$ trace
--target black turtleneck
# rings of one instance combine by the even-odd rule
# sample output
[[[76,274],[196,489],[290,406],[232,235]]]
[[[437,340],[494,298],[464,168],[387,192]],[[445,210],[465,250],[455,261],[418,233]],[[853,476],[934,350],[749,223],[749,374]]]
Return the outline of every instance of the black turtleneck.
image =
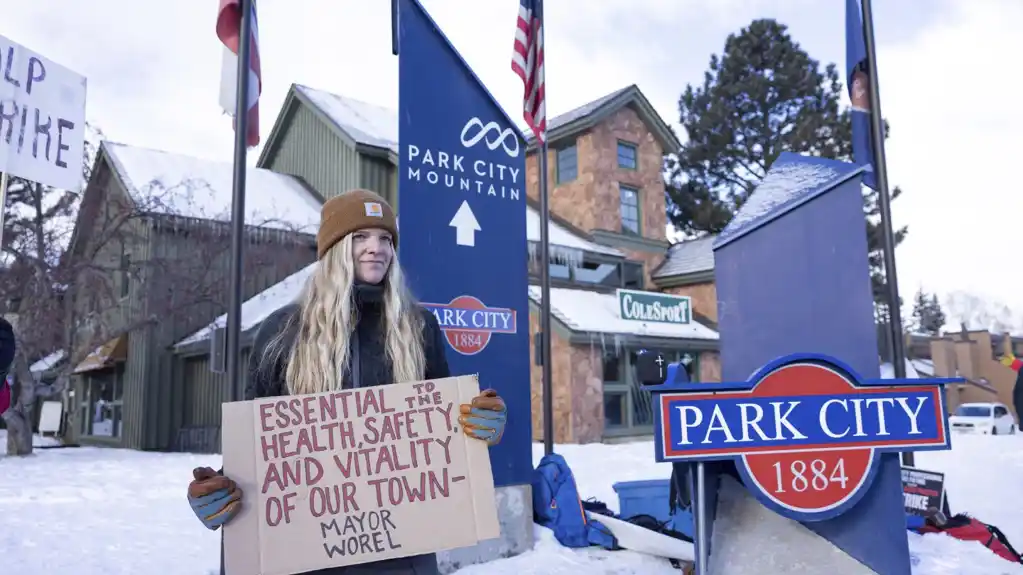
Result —
[[[345,388],[382,385],[394,382],[392,367],[385,354],[385,328],[383,314],[383,286],[356,282],[353,295],[357,325],[350,343],[351,362],[348,372],[344,375],[343,382]],[[288,350],[293,343],[298,329],[297,315],[299,311],[298,304],[291,304],[274,312],[261,323],[255,336],[250,355],[246,399],[286,395],[288,390],[284,380],[288,353],[271,365],[266,365],[262,361],[269,343],[285,330],[283,341]],[[437,379],[450,376],[445,354],[446,350],[445,339],[433,314],[420,307],[423,318],[423,335],[426,369],[425,379]]]
[[[353,294],[356,309],[357,325],[351,341],[351,357],[349,373],[344,374],[344,388],[373,386],[393,383],[392,369],[384,350],[383,291],[381,286],[358,283]],[[245,399],[288,395],[285,380],[287,353],[270,366],[261,361],[266,354],[268,344],[284,331],[282,338],[287,350],[293,345],[298,328],[295,317],[299,311],[298,304],[291,304],[274,312],[260,324],[251,349]],[[416,573],[426,575],[438,574],[435,554],[426,554],[347,567],[334,567],[311,572],[306,575],[350,575],[365,573]],[[451,376],[445,356],[446,344],[438,323],[432,313],[420,307],[423,320],[423,336],[426,367],[424,379],[438,379]]]

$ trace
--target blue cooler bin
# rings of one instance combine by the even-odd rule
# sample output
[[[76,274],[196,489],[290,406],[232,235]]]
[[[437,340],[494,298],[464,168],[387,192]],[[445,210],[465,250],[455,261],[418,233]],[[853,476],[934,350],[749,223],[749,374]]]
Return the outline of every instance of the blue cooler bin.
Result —
[[[619,515],[624,521],[636,515],[650,515],[662,523],[667,522],[669,527],[686,535],[691,538],[693,534],[693,521],[691,509],[677,509],[673,516],[670,512],[670,479],[621,482],[612,485],[619,498]]]

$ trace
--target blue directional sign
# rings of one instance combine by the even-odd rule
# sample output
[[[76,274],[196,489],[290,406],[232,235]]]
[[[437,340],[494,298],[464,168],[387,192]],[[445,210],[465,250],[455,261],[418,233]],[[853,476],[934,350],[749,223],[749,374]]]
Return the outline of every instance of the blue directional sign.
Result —
[[[525,139],[417,0],[402,0],[399,6],[399,169],[400,255],[414,293],[437,316],[450,348],[447,355],[453,374],[479,374],[481,386],[496,389],[508,405],[509,423],[501,443],[490,451],[496,486],[529,483],[532,467],[526,219]]]
[[[655,435],[656,459],[661,462],[682,462],[706,460],[733,460],[748,489],[766,506],[793,520],[819,521],[836,517],[853,507],[872,484],[880,452],[950,449],[943,386],[963,379],[901,379],[863,380],[848,366],[833,357],[814,354],[793,354],[768,363],[747,382],[714,384],[710,390],[706,384],[668,384],[650,389],[655,397]]]

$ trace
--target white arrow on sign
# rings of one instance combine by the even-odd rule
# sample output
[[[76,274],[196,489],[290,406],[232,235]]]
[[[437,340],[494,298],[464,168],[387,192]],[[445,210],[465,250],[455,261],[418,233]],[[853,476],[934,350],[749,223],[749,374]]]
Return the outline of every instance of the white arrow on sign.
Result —
[[[464,246],[474,247],[475,243],[475,232],[482,230],[467,201],[465,199],[448,225],[456,229],[456,244]]]

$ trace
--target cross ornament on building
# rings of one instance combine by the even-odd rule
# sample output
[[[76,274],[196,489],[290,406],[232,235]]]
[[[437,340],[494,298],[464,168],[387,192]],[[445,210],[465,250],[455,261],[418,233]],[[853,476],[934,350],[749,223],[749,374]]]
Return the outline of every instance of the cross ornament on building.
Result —
[[[662,355],[658,354],[654,362],[658,364],[659,372],[659,377],[663,380],[664,376],[665,377],[663,365],[664,365],[665,361]]]

